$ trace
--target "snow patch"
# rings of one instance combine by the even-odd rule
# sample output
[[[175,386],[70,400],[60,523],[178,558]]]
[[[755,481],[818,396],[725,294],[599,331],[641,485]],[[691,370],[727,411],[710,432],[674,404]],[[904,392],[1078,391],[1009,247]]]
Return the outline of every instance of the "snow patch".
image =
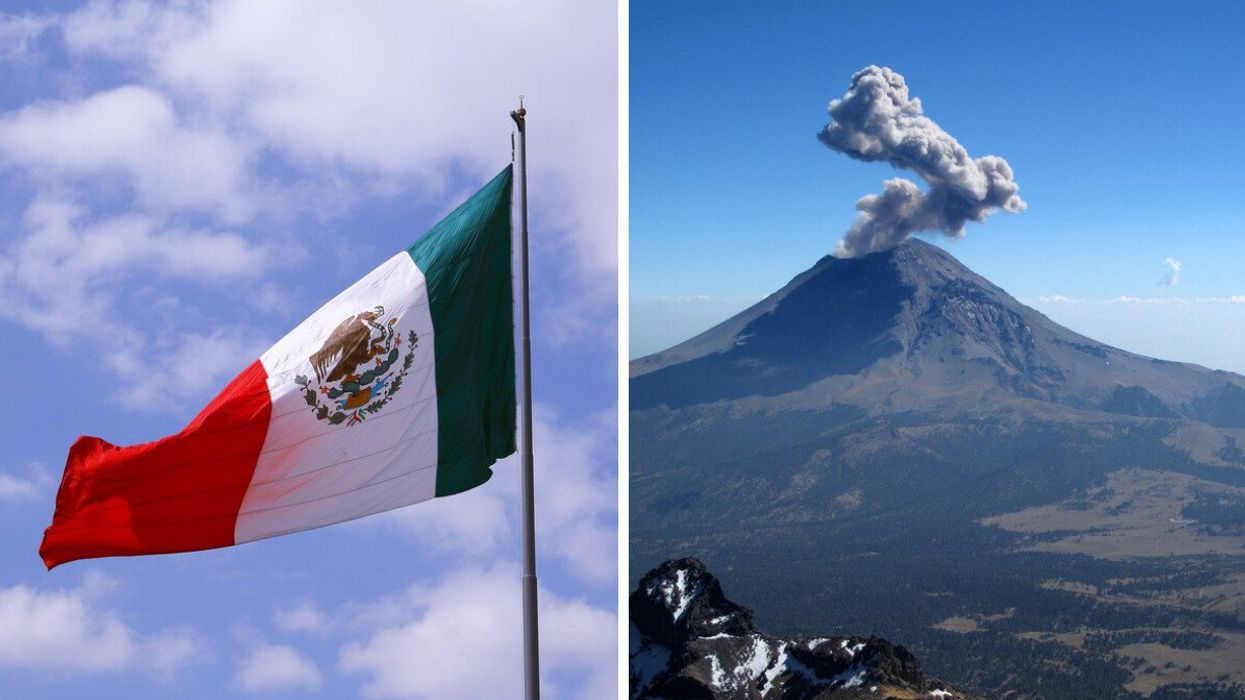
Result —
[[[843,688],[863,686],[867,670],[859,664],[855,664],[850,668],[836,675],[829,680],[831,684],[841,683]]]
[[[935,698],[952,698],[954,697],[952,693],[948,691],[941,689],[937,689],[929,692],[929,696]]]
[[[768,642],[759,635],[753,635],[752,640],[752,646],[747,655],[736,665],[728,671],[716,655],[710,657],[711,661],[711,677],[710,682],[716,690],[734,690],[747,687],[748,681],[760,679],[770,664],[770,647]]]
[[[763,639],[759,634],[753,637],[753,646],[750,657],[741,664],[740,670],[746,673],[746,677],[754,679],[760,677],[766,670],[769,665],[770,655],[770,648],[768,642]]]
[[[786,664],[788,660],[787,647],[785,642],[779,644],[774,664],[764,673],[764,688],[771,687],[775,679],[787,670]]]
[[[867,644],[863,642],[849,646],[850,640],[848,639],[843,639],[840,644],[840,648],[846,651],[853,659]]]
[[[646,592],[652,599],[660,595],[660,599],[671,612],[674,621],[678,622],[682,617],[695,599],[700,595],[702,588],[701,582],[697,581],[694,587],[689,591],[687,578],[688,570],[680,569],[676,572],[674,581],[666,579],[659,582],[655,581],[648,585]]]
[[[728,680],[734,680],[727,675],[718,658],[714,655],[709,657],[711,666],[710,669],[711,673],[710,682],[715,689],[724,691],[732,688],[734,683],[728,684]]]
[[[717,691],[730,691],[746,688],[749,680],[758,680],[769,666],[770,652],[769,643],[759,635],[753,635],[752,646],[748,653],[735,665],[726,668],[717,654],[709,655],[710,669],[710,685]],[[714,637],[727,637],[732,635],[721,634]]]
[[[832,682],[823,679],[812,669],[794,657],[789,656],[785,659],[783,671],[789,671],[801,676],[810,683],[817,686],[826,685]],[[776,672],[775,676],[780,675]]]

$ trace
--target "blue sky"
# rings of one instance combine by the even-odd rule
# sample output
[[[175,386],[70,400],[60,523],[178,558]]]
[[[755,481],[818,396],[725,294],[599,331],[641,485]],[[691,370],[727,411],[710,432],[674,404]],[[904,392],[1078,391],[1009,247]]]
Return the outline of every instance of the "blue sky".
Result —
[[[907,3],[885,2],[786,3],[758,12],[754,3],[636,2],[631,3],[630,193],[631,356],[657,351],[758,300],[825,255],[853,221],[855,201],[901,173],[885,164],[857,162],[821,146],[815,135],[827,123],[826,104],[846,91],[854,72],[870,64],[889,66],[902,74],[926,113],[976,157],[992,154],[1008,159],[1029,209],[1018,214],[996,213],[983,224],[970,223],[962,241],[926,236],[1020,299],[1083,333],[1134,351],[1245,371],[1245,198],[1240,195],[1245,136],[1238,124],[1245,98],[1233,85],[1245,12],[1240,3]],[[1182,263],[1178,286],[1162,285],[1167,257]]]
[[[46,573],[36,553],[68,447],[82,433],[126,445],[174,433],[239,370],[320,304],[409,243],[510,161],[510,108],[526,93],[530,118],[538,515],[542,595],[547,692],[557,698],[597,698],[616,686],[616,123],[616,13],[611,3],[549,2],[537,11],[517,2],[320,4],[227,2],[162,5],[134,2],[74,4],[7,3],[0,19],[0,360],[13,370],[13,399],[0,405],[4,444],[0,465],[0,698],[181,697],[520,697],[517,476],[513,459],[501,463],[492,482],[467,494],[331,528],[213,552],[76,562]]]

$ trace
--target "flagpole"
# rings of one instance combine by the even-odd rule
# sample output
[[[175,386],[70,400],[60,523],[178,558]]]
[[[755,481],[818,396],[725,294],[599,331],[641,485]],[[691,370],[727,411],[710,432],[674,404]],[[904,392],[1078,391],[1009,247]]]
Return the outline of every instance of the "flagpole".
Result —
[[[526,112],[520,96],[520,107],[509,114],[517,125],[518,141],[517,180],[520,186],[520,271],[523,433],[521,460],[521,516],[523,573],[522,577],[525,695],[525,700],[540,700],[536,562],[535,557],[534,474],[532,417],[528,261],[528,221],[526,159]]]

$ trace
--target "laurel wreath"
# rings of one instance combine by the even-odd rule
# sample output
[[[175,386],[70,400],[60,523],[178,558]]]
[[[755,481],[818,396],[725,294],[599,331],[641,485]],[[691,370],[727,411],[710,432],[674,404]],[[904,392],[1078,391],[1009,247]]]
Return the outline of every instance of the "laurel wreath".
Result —
[[[294,382],[304,389],[304,399],[318,420],[326,420],[333,425],[344,423],[351,425],[361,422],[369,415],[375,414],[391,401],[393,397],[402,387],[404,378],[412,366],[414,359],[414,352],[418,345],[418,334],[413,330],[408,333],[408,350],[403,359],[400,371],[381,394],[366,405],[348,412],[333,408],[320,402],[319,384],[314,389],[308,377],[304,375],[295,376]],[[381,364],[363,373],[357,381],[345,382],[324,392],[327,399],[334,400],[347,393],[354,393],[372,384],[376,378],[382,376],[390,370],[400,355],[398,348],[392,348]]]

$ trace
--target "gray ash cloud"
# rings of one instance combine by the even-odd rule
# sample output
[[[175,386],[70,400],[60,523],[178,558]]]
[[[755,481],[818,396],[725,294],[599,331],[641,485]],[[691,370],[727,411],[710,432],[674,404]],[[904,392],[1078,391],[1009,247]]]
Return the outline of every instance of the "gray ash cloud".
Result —
[[[866,162],[887,162],[897,168],[912,171],[927,183],[929,191],[924,191],[914,182],[903,177],[885,180],[882,193],[864,196],[855,204],[859,214],[835,249],[836,257],[858,257],[867,253],[891,248],[918,231],[939,231],[952,238],[962,238],[967,221],[981,222],[996,209],[1017,213],[1026,207],[1009,164],[1001,157],[989,155],[974,159],[959,142],[923,113],[920,98],[911,98],[903,76],[887,67],[869,66],[854,74],[850,89],[828,107],[832,120],[817,136],[829,148]]]

